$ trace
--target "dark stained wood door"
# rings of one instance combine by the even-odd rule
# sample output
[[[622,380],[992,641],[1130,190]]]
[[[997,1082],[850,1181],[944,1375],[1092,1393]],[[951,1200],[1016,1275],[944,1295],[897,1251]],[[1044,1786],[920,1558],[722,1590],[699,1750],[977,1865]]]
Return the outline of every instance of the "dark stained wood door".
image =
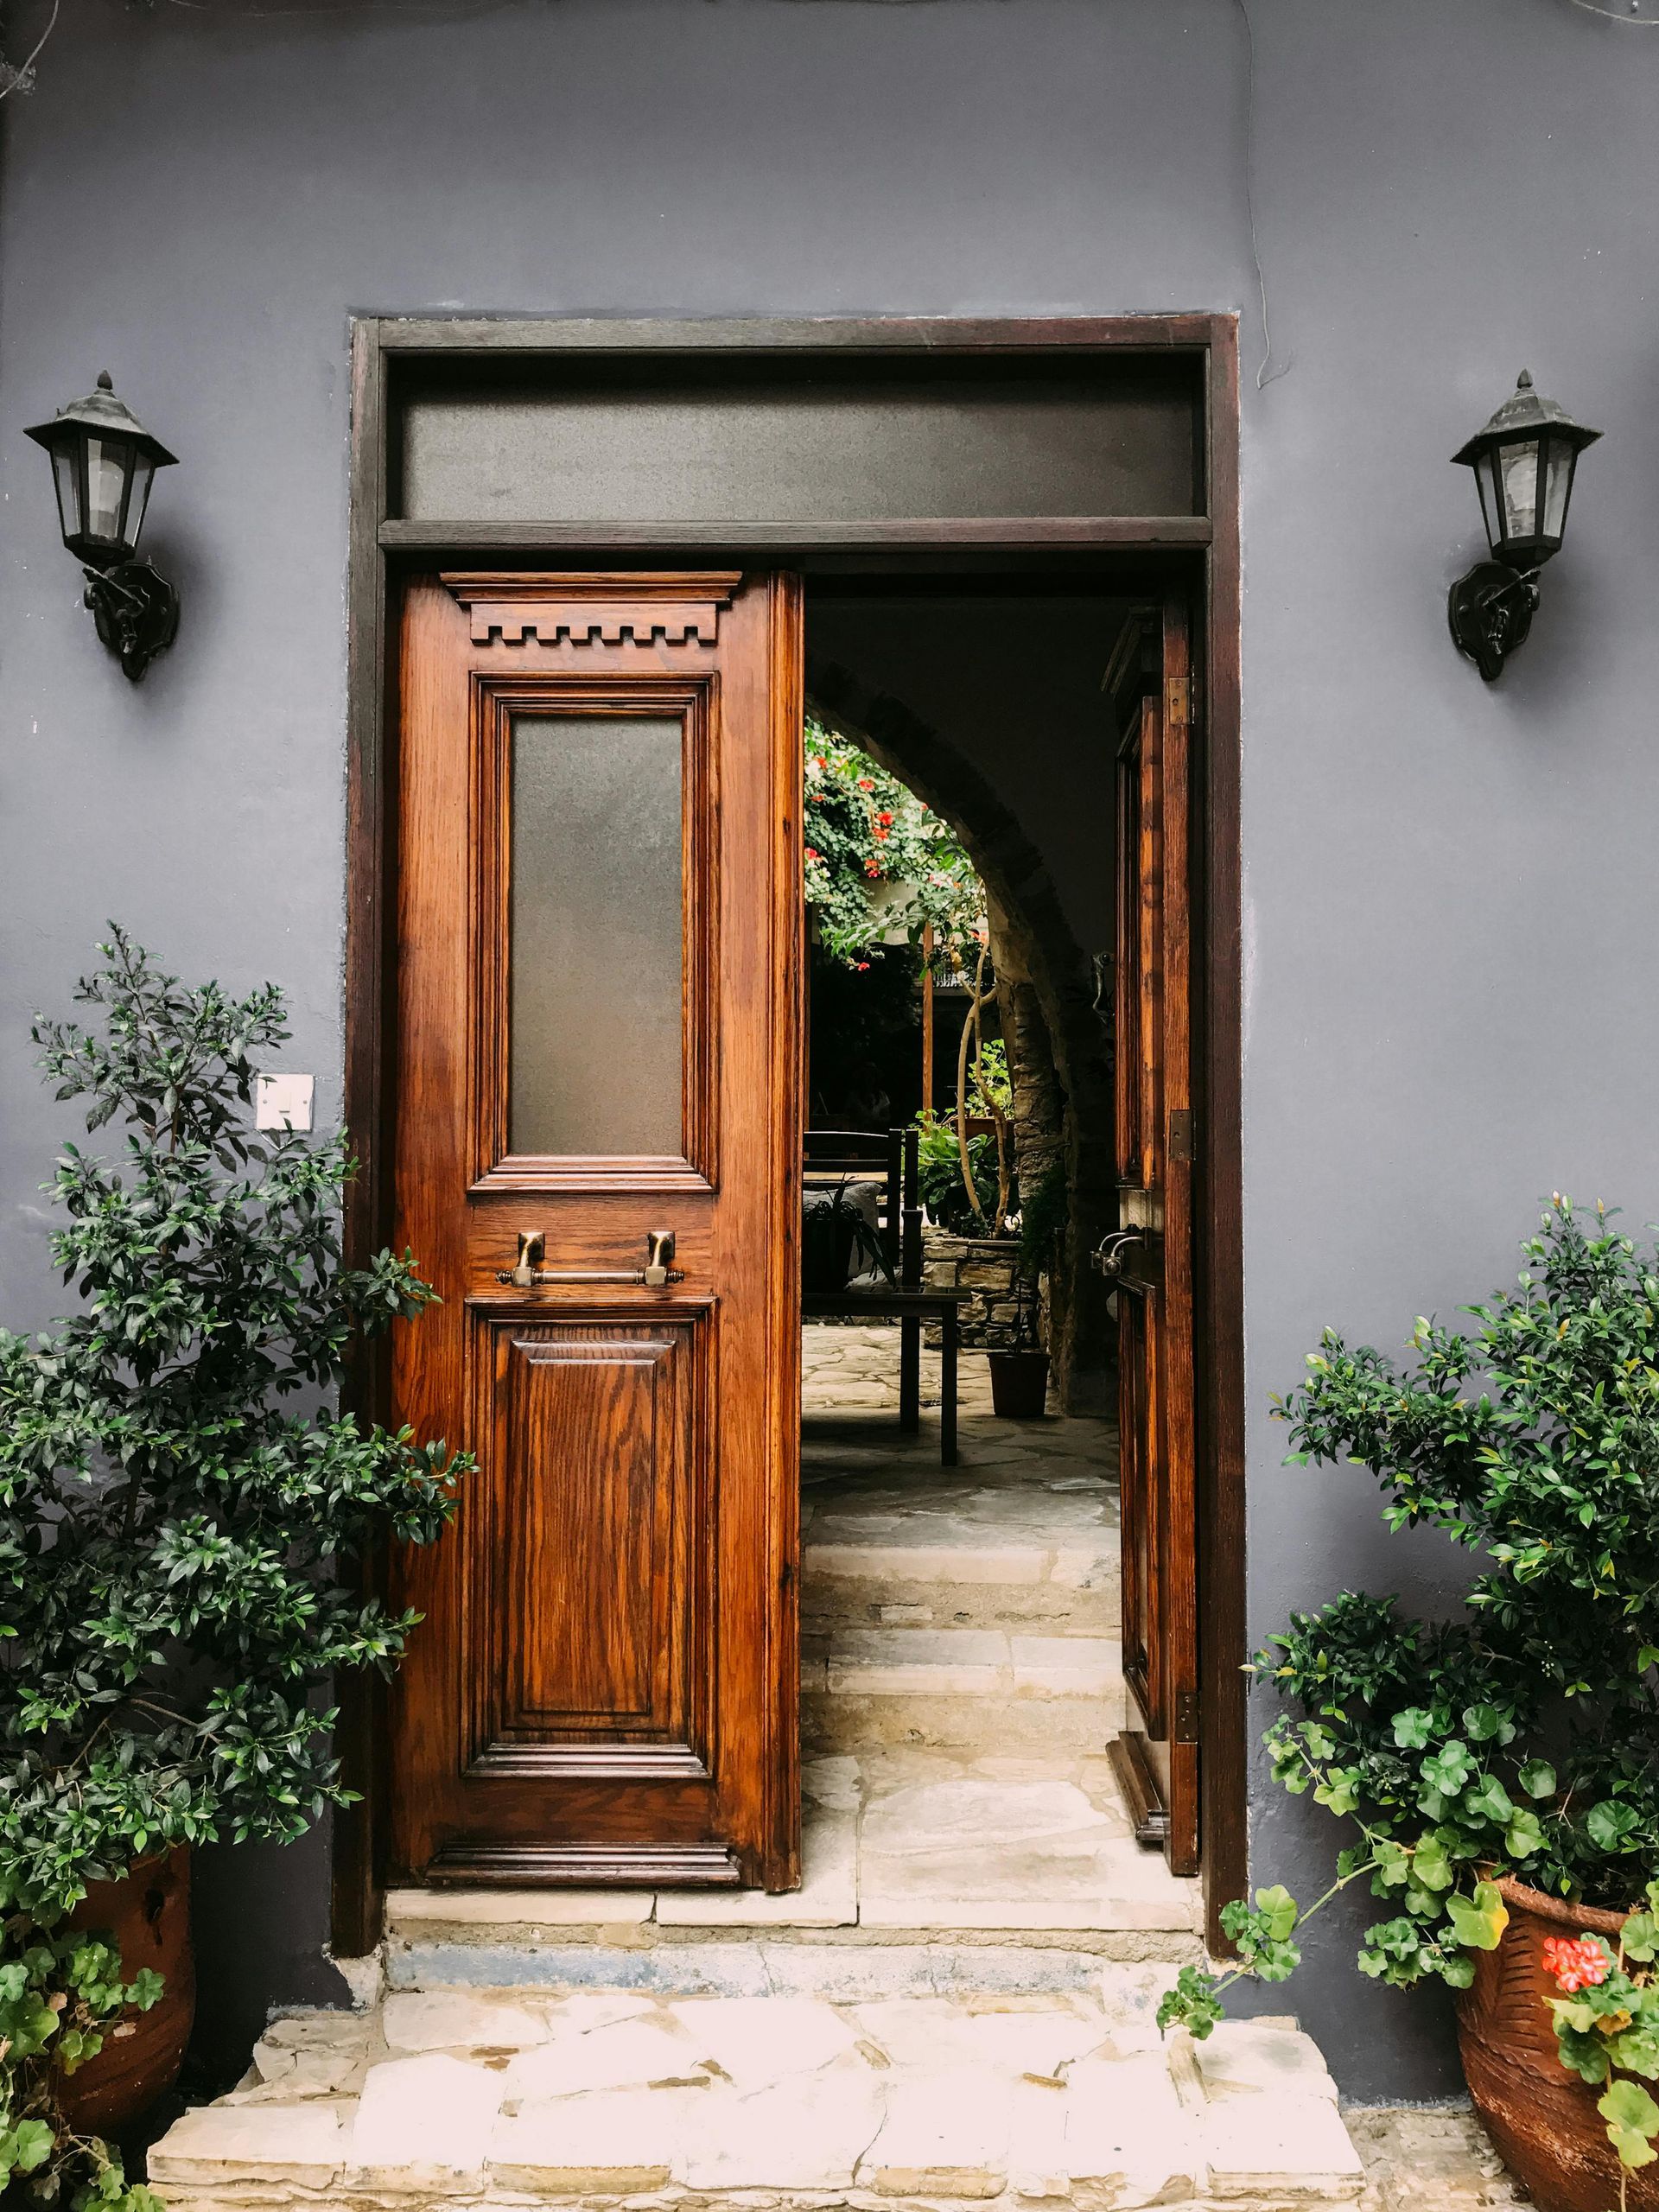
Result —
[[[1102,1246],[1102,1258],[1118,1290],[1124,1669],[1141,1725],[1126,1731],[1113,1751],[1142,1840],[1160,1842],[1173,1872],[1196,1872],[1198,1859],[1198,1653],[1195,1387],[1192,940],[1191,651],[1186,604],[1174,594],[1160,605],[1136,609],[1120,638],[1107,678],[1118,720],[1116,857],[1118,930],[1115,1004],[1119,1230]]]
[[[389,1755],[393,1856],[403,1876],[473,1883],[706,1883],[787,1888],[798,1880],[798,1679],[800,593],[794,578],[725,573],[444,575],[412,583],[403,607],[399,752],[395,1228],[444,1302],[395,1335],[395,1414],[477,1453],[452,1532],[396,1562],[394,1599],[425,1614],[394,1689]]]

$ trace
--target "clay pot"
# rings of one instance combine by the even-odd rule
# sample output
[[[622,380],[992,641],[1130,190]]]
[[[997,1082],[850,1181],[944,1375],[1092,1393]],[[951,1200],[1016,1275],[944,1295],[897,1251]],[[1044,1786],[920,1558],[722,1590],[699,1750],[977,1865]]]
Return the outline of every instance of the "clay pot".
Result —
[[[111,1935],[120,1951],[122,1979],[130,1981],[145,1967],[162,1975],[166,1990],[155,2007],[117,2020],[97,2056],[56,2083],[58,2100],[66,2115],[81,2133],[106,2136],[118,2133],[174,2084],[180,2070],[193,2024],[195,1998],[194,1966],[190,1929],[190,1853],[181,1846],[168,1854],[141,1861],[120,1881],[95,1884],[71,1916],[72,1926]]]
[[[1015,1419],[1041,1418],[1045,1414],[1050,1360],[1047,1351],[1029,1350],[992,1351],[988,1355],[994,1411],[997,1416]]]
[[[1459,2037],[1464,2070],[1472,2101],[1505,2163],[1544,2212],[1606,2212],[1620,2204],[1621,2169],[1595,2107],[1603,2090],[1585,2083],[1560,2064],[1548,2000],[1562,1993],[1542,1965],[1541,1945],[1546,1936],[1599,1935],[1615,1943],[1626,1915],[1575,1905],[1504,1877],[1498,1884],[1511,1917],[1495,1952],[1476,1954],[1476,1980],[1457,2000]],[[1627,2212],[1659,2212],[1659,2164],[1626,2175]]]

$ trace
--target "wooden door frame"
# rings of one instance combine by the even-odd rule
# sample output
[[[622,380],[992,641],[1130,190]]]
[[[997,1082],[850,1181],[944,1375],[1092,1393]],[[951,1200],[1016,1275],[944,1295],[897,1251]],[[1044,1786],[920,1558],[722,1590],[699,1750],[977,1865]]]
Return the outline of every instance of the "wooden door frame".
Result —
[[[779,567],[810,550],[1184,553],[1192,568],[1203,655],[1195,836],[1197,1339],[1205,1349],[1198,1384],[1203,1867],[1210,1942],[1220,1946],[1219,1910],[1247,1878],[1241,1078],[1239,397],[1236,317],[1228,313],[1103,317],[672,320],[353,317],[352,327],[348,615],[346,928],[344,1109],[359,1172],[346,1197],[346,1262],[359,1266],[391,1234],[391,995],[395,977],[394,591],[409,564],[555,564],[563,556],[607,550],[670,560],[740,552]],[[388,518],[392,369],[494,357],[524,369],[574,355],[693,352],[742,355],[1003,357],[1060,352],[1186,358],[1202,373],[1205,513],[1163,518],[977,518],[810,524],[745,524],[738,544],[721,545],[701,525],[422,523]],[[362,1798],[333,1821],[332,1945],[341,1957],[371,1950],[382,1932],[383,1730],[375,1689],[353,1687],[343,1701],[338,1743],[346,1780]],[[364,1358],[349,1378],[345,1403],[365,1420],[382,1417],[389,1402],[385,1355]]]

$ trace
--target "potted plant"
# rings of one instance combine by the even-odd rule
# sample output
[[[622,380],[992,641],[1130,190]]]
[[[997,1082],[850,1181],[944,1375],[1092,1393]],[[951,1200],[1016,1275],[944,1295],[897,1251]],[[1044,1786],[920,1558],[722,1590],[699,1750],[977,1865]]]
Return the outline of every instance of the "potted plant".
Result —
[[[353,1166],[343,1142],[251,1127],[255,1068],[286,1039],[282,995],[270,985],[238,1001],[211,983],[187,989],[117,929],[78,997],[99,1010],[97,1028],[37,1020],[34,1033],[58,1098],[83,1100],[88,1128],[125,1125],[118,1161],[64,1146],[49,1192],[66,1217],[52,1249],[80,1308],[34,1340],[0,1332],[0,2180],[23,2202],[156,2212],[104,2139],[171,2081],[190,2027],[188,1850],[200,1841],[298,1836],[328,1805],[349,1802],[329,1745],[336,1713],[325,1691],[335,1670],[390,1669],[417,1617],[390,1614],[357,1584],[353,1565],[389,1538],[429,1541],[448,1520],[463,1460],[442,1444],[359,1425],[330,1408],[329,1395],[356,1343],[432,1300],[409,1258],[380,1252],[361,1270],[341,1267],[337,1202]]]
[[[1014,1285],[1014,1344],[988,1352],[994,1412],[1000,1417],[1022,1419],[1044,1417],[1051,1362],[1049,1353],[1039,1339],[1039,1284],[1042,1274],[1051,1267],[1057,1242],[1064,1231],[1067,1217],[1066,1182],[1064,1165],[1054,1162],[1020,1213]]]
[[[1357,1959],[1362,1973],[1396,1986],[1438,1978],[1457,1993],[1460,2047],[1471,2093],[1501,2152],[1546,2212],[1659,2207],[1659,2105],[1649,2087],[1659,2075],[1659,1258],[1557,1196],[1530,1242],[1517,1287],[1472,1308],[1466,1331],[1417,1321],[1407,1370],[1327,1332],[1302,1386],[1276,1409],[1290,1427],[1293,1464],[1358,1462],[1384,1487],[1389,1527],[1437,1526],[1479,1559],[1463,1618],[1433,1624],[1405,1617],[1394,1600],[1351,1592],[1292,1622],[1252,1663],[1290,1705],[1266,1737],[1277,1778],[1292,1792],[1308,1792],[1350,1829],[1327,1898],[1362,1880],[1383,1904]],[[1202,2037],[1220,2015],[1220,1993],[1242,1975],[1282,1980],[1299,1963],[1301,1910],[1286,1889],[1272,1886],[1223,1912],[1241,1962],[1220,1977],[1185,1968],[1160,2016]]]
[[[920,1197],[929,1222],[948,1233],[967,1237],[983,1231],[985,1218],[994,1211],[998,1188],[994,1136],[988,1133],[971,1135],[968,1139],[970,1178],[975,1190],[974,1204],[969,1203],[962,1178],[960,1145],[954,1122],[925,1109],[915,1117],[918,1129],[918,1173]]]

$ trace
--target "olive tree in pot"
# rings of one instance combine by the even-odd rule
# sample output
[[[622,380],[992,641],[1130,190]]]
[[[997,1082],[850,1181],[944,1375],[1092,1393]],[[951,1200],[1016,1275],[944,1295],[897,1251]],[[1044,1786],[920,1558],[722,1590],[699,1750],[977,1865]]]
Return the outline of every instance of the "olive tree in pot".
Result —
[[[114,1162],[66,1144],[48,1190],[66,1217],[53,1249],[80,1310],[35,1340],[0,1332],[0,2193],[22,2202],[155,2212],[104,2139],[171,2082],[190,2028],[188,1852],[197,1842],[296,1837],[330,1805],[348,1802],[331,1749],[333,1674],[393,1666],[417,1617],[391,1613],[361,1589],[353,1564],[390,1538],[424,1543],[444,1528],[466,1461],[442,1443],[361,1426],[330,1408],[329,1393],[358,1339],[418,1314],[434,1296],[408,1258],[381,1251],[361,1270],[341,1266],[338,1199],[353,1168],[343,1140],[256,1133],[250,1111],[257,1065],[286,1039],[282,995],[270,985],[241,1000],[162,974],[124,932],[114,928],[99,969],[79,986],[96,1027],[37,1020],[34,1034],[58,1098],[84,1100],[88,1129],[124,1124],[124,1147]]]
[[[1403,1616],[1394,1600],[1351,1592],[1292,1622],[1252,1663],[1291,1705],[1265,1739],[1283,1787],[1312,1796],[1349,1828],[1327,1898],[1361,1881],[1382,1902],[1357,1960],[1364,1974],[1402,1986],[1436,1977],[1456,1991],[1460,2046],[1471,2093],[1501,2152],[1546,2212],[1606,2212],[1612,2203],[1659,2209],[1659,2105],[1646,2084],[1659,2080],[1659,1257],[1611,1230],[1601,1207],[1589,1225],[1558,1195],[1530,1242],[1517,1287],[1471,1309],[1467,1331],[1417,1322],[1408,1370],[1327,1332],[1302,1386],[1276,1409],[1290,1427],[1293,1464],[1353,1462],[1366,1466],[1387,1492],[1389,1528],[1434,1525],[1479,1557],[1463,1618],[1433,1625]],[[1277,1982],[1299,1964],[1304,1911],[1281,1886],[1224,1909],[1241,1964],[1221,1977],[1185,1968],[1159,2018],[1207,2036],[1227,1986],[1245,1974]]]

